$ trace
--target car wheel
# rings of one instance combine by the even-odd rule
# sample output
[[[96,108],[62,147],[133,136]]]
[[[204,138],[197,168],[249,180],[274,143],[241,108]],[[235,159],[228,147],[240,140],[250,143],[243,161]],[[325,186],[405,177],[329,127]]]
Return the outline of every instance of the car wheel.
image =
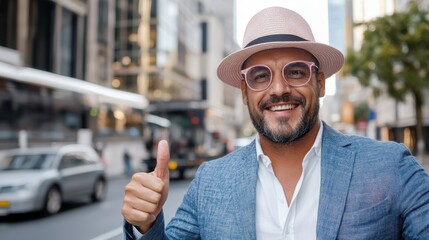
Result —
[[[91,196],[93,202],[97,202],[101,201],[105,198],[106,192],[106,184],[105,180],[101,179],[99,179],[95,182],[93,192]]]
[[[48,191],[46,195],[44,205],[42,210],[42,214],[45,215],[51,215],[55,214],[59,212],[62,206],[62,197],[60,192],[58,188],[56,187],[51,187]]]

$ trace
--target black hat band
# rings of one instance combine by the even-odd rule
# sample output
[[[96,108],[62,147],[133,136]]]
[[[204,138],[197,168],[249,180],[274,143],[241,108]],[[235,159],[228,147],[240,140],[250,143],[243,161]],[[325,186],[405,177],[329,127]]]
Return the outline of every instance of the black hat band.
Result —
[[[246,48],[257,44],[269,42],[273,42],[296,41],[309,41],[295,35],[287,34],[276,34],[274,35],[269,35],[265,36],[255,39],[247,44],[244,48]]]

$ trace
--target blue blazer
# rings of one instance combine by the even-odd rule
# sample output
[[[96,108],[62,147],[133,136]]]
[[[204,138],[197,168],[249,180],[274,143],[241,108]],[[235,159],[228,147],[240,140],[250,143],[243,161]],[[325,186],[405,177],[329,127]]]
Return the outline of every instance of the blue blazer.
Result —
[[[381,142],[358,136],[346,136],[324,124],[321,165],[321,184],[317,228],[317,239],[375,239],[379,240],[410,239],[429,239],[429,177],[404,145],[392,142]],[[175,216],[164,231],[164,221],[161,213],[153,227],[142,239],[241,239],[245,240],[256,239],[255,224],[257,164],[255,141],[251,144],[219,159],[201,165],[184,198]],[[124,223],[124,238],[133,239],[130,224]]]

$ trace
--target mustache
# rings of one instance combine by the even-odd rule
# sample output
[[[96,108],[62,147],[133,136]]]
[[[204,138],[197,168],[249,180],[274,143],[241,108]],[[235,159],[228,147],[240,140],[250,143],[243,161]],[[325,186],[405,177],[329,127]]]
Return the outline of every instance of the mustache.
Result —
[[[301,105],[305,105],[305,99],[302,99],[304,98],[284,94],[286,95],[278,96],[272,96],[268,99],[260,102],[259,107],[262,110],[266,108],[267,106],[278,103],[285,102],[296,102],[300,104]]]

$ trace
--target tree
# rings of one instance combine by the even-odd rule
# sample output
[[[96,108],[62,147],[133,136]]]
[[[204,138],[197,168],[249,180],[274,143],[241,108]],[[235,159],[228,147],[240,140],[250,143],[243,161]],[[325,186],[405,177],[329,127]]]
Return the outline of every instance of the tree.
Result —
[[[354,121],[355,123],[363,121],[367,122],[369,113],[370,110],[368,105],[365,101],[354,106]]]
[[[416,117],[416,126],[418,149],[418,154],[424,155],[423,117],[422,108],[424,105],[424,91],[429,88],[429,12],[420,8],[418,1],[411,1],[406,11],[380,17],[370,21],[356,24],[365,27],[362,44],[360,51],[356,51],[349,49],[346,55],[346,62],[343,71],[345,75],[349,74],[357,77],[359,81],[362,85],[371,87],[375,96],[379,95],[381,91],[387,91],[388,95],[392,97],[397,101],[404,101],[406,95],[410,94],[414,98]],[[379,86],[383,83],[384,88]]]

